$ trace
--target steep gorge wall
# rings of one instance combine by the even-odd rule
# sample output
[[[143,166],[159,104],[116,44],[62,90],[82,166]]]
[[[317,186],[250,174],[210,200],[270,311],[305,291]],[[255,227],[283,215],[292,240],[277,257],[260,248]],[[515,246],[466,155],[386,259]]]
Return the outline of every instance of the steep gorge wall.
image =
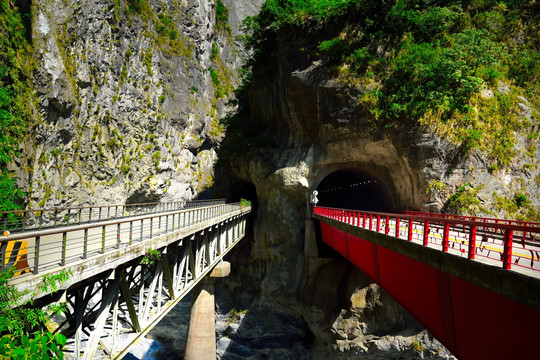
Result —
[[[387,185],[395,208],[442,210],[461,184],[472,182],[485,208],[493,208],[493,192],[511,198],[518,192],[527,193],[534,206],[538,208],[538,168],[526,166],[530,158],[519,158],[507,168],[493,173],[481,152],[464,157],[461,149],[425,128],[372,129],[370,113],[356,101],[361,89],[341,81],[324,59],[298,49],[317,46],[316,40],[297,37],[281,43],[276,54],[268,54],[267,62],[256,67],[250,95],[251,125],[261,129],[263,148],[242,149],[225,164],[224,181],[250,183],[256,188],[258,209],[252,242],[245,241],[232,257],[236,275],[221,285],[232,302],[251,309],[245,320],[242,347],[228,346],[229,357],[294,353],[296,358],[361,356],[415,358],[422,356],[445,356],[437,342],[419,328],[418,324],[384,293],[341,259],[318,259],[304,255],[306,223],[309,227],[308,196],[330,172],[351,168],[366,170]],[[100,203],[190,199],[213,183],[213,167],[223,134],[217,122],[226,111],[226,94],[237,83],[235,70],[239,65],[232,36],[216,18],[215,1],[138,1],[148,7],[130,8],[131,0],[89,0],[81,2],[51,0],[32,3],[33,25],[32,37],[38,63],[34,84],[36,123],[22,155],[12,166],[18,173],[20,187],[30,191],[30,208]],[[255,11],[262,1],[226,1],[233,35],[238,28],[238,20]],[[516,112],[531,121],[531,106],[524,98]],[[512,91],[505,83],[484,93]],[[527,134],[521,134],[519,147],[526,154]],[[229,337],[221,340],[230,345]]]
[[[512,200],[517,192],[526,193],[536,211],[539,207],[538,168],[530,165],[540,154],[535,146],[531,155],[518,157],[506,168],[493,172],[485,155],[480,150],[465,154],[461,146],[443,138],[427,127],[410,125],[386,128],[373,128],[369,111],[358,102],[358,96],[364,89],[344,81],[322,57],[314,55],[317,39],[290,35],[280,40],[274,54],[269,54],[253,68],[253,78],[249,91],[249,119],[244,118],[246,128],[254,127],[260,130],[249,151],[243,150],[230,158],[227,168],[234,169],[238,183],[252,183],[257,193],[258,215],[255,223],[253,242],[234,258],[238,265],[236,283],[229,279],[223,285],[241,300],[257,299],[251,306],[288,314],[305,322],[304,330],[313,358],[409,358],[431,357],[444,358],[450,355],[435,341],[394,301],[363,275],[340,259],[321,259],[304,254],[306,235],[310,230],[309,195],[326,176],[338,170],[355,168],[367,172],[384,184],[391,195],[394,208],[433,211],[464,211],[451,205],[449,199],[452,194],[464,194],[460,187],[480,205],[471,210],[479,212],[481,207],[495,211],[490,215],[507,216],[496,203],[500,197]],[[527,99],[522,98],[516,113],[525,121],[530,121],[531,130],[518,135],[517,150],[525,153],[536,125]],[[501,84],[481,96],[492,96],[489,92],[509,92],[511,87]],[[251,282],[252,295],[241,284]]]
[[[256,9],[257,1],[249,1],[243,6],[234,6],[231,11],[223,8],[231,1],[221,2],[217,11],[215,1],[101,0],[71,1],[49,0],[32,2],[32,43],[37,64],[33,82],[35,97],[33,104],[35,117],[21,157],[14,164],[21,188],[29,191],[30,207],[49,207],[92,204],[156,201],[189,200],[213,185],[216,151],[224,133],[218,119],[226,113],[229,94],[237,82],[237,69],[240,64],[230,25],[237,31],[239,21]]]

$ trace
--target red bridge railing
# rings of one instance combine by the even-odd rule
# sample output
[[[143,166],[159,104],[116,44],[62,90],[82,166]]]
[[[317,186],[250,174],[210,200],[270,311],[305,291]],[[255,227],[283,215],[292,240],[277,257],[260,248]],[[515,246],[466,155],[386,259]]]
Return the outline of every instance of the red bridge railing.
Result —
[[[413,212],[395,213],[372,212],[324,207],[315,207],[313,213],[355,226],[426,246],[457,255],[466,256],[471,260],[482,258],[491,264],[500,266],[505,269],[510,269],[514,266],[535,271],[540,271],[540,224],[520,221]]]
[[[535,226],[540,226],[540,223],[536,222],[530,222],[517,220],[503,219],[483,217],[468,216],[462,215],[456,215],[436,213],[432,213],[413,211],[404,211],[400,213],[408,215],[424,217],[432,218],[447,219],[460,220],[473,221],[477,221],[489,223],[504,224],[512,225]]]

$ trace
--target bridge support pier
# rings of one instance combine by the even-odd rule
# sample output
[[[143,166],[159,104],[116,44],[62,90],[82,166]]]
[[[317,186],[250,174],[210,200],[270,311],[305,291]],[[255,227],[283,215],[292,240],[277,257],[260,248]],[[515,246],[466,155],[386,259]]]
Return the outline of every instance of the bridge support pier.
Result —
[[[305,219],[305,232],[304,253],[305,257],[311,257],[315,258],[319,257],[319,255],[316,237],[314,219]]]
[[[201,280],[193,290],[191,310],[186,339],[184,360],[216,360],[215,314],[214,289],[214,282],[215,278],[228,276],[230,272],[230,263],[222,261],[213,269],[209,276]]]

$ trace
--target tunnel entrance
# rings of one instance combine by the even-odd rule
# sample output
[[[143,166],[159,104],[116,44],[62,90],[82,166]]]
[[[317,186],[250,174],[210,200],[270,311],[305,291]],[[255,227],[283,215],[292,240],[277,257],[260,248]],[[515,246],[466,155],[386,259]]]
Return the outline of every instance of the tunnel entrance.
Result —
[[[365,171],[358,169],[344,169],[332,173],[325,177],[317,186],[319,206],[371,211],[389,211],[394,208],[392,198],[386,185],[380,180]]]
[[[257,194],[255,186],[251,183],[246,181],[240,181],[233,184],[230,188],[227,198],[227,202],[238,202],[242,199],[245,199],[251,202],[252,206],[252,211],[255,212],[258,207]]]
[[[233,183],[229,189],[226,199],[227,203],[233,203],[240,202],[241,199],[245,199],[251,202],[251,211],[248,217],[246,232],[246,236],[252,243],[254,240],[253,226],[257,215],[258,209],[258,202],[256,188],[252,183],[245,181],[239,181],[234,183]]]
[[[336,171],[328,175],[321,181],[317,187],[318,206],[358,210],[387,212],[391,212],[394,207],[393,198],[389,189],[383,181],[364,170],[351,168]],[[341,255],[323,242],[318,221],[314,219],[315,223],[315,234],[318,256],[325,258],[341,258]]]

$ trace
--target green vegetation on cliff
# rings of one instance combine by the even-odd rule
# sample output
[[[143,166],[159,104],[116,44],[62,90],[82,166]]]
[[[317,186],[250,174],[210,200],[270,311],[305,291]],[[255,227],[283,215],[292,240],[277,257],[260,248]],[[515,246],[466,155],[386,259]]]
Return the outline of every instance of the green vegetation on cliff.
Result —
[[[216,3],[216,25],[215,27],[217,32],[223,31],[224,30],[228,32],[230,35],[231,31],[228,21],[229,11],[228,9],[221,0],[217,0]]]
[[[244,25],[249,35],[245,37],[247,47],[254,52],[253,63],[268,57],[278,45],[278,39],[292,39],[309,36],[320,41],[313,46],[300,49],[324,60],[334,68],[344,82],[360,89],[359,101],[372,113],[372,127],[392,127],[414,124],[429,126],[440,134],[461,145],[465,153],[474,148],[483,150],[495,166],[506,166],[516,157],[516,133],[529,128],[537,115],[533,112],[530,118],[520,116],[518,103],[530,101],[534,110],[539,104],[540,54],[538,50],[539,13],[536,1],[496,0],[450,1],[426,0],[401,0],[397,1],[357,0],[332,1],[328,0],[267,0],[259,15],[249,19]],[[534,152],[530,152],[531,162],[535,163]]]
[[[30,56],[31,48],[26,33],[25,23],[22,16],[31,16],[27,14],[21,14],[11,1],[1,0],[0,5],[0,127],[3,131],[0,131],[0,211],[14,209],[19,207],[23,194],[16,186],[16,177],[7,169],[8,165],[19,152],[19,147],[27,132],[31,112],[32,94],[29,80],[34,66]]]

